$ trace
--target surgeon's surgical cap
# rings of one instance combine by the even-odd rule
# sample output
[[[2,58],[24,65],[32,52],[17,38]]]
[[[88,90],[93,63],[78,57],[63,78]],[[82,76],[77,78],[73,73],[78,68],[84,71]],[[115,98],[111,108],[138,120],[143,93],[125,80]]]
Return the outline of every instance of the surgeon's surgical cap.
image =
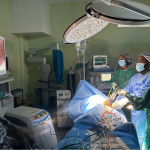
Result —
[[[145,52],[143,53],[142,53],[138,56],[142,56],[145,57],[150,63],[150,53]]]
[[[127,65],[131,65],[132,64],[132,60],[129,54],[125,53],[121,53],[123,54],[119,54],[125,56],[128,60]]]

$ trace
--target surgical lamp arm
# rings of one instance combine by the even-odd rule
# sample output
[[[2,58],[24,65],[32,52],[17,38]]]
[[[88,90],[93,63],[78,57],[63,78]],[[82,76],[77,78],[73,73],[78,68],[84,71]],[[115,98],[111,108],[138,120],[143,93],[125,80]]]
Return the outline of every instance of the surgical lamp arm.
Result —
[[[28,61],[37,62],[41,62],[45,64],[46,64],[46,58],[39,57],[35,57],[39,51],[50,49],[54,49],[52,50],[56,49],[59,50],[59,44],[57,43],[52,43],[49,45],[44,47],[38,48],[29,48],[28,50],[29,56]]]
[[[36,56],[39,51],[41,51],[49,49],[58,49],[59,51],[59,44],[57,43],[52,43],[49,45],[44,47],[38,48],[29,48],[28,51],[30,57]]]

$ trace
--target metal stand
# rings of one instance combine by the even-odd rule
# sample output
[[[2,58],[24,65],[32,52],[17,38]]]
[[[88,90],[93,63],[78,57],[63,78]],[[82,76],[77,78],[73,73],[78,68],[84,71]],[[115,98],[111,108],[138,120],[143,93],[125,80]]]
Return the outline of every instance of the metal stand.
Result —
[[[83,80],[85,80],[85,57],[86,45],[86,41],[83,41],[76,43],[75,47],[77,50],[77,55],[79,59],[79,49],[82,53],[83,57]],[[79,61],[79,63],[80,63],[80,62]]]

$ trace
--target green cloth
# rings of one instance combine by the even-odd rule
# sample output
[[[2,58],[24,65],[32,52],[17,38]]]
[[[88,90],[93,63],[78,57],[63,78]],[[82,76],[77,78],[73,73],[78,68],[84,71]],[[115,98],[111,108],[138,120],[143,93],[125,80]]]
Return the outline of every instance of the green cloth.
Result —
[[[125,97],[129,99],[127,100],[129,100],[132,105],[133,103],[134,109],[139,110],[146,110],[146,114],[147,126],[145,130],[146,130],[146,135],[144,143],[145,143],[145,150],[150,150],[150,88],[149,86],[148,90],[147,90],[142,98],[137,97],[133,96],[128,93],[125,94]]]
[[[134,75],[133,71],[129,68],[125,70],[123,70],[120,68],[116,70],[115,70],[113,75],[109,83],[109,85],[111,88],[114,81],[117,85],[118,83],[118,89],[122,89],[127,85],[130,78]]]

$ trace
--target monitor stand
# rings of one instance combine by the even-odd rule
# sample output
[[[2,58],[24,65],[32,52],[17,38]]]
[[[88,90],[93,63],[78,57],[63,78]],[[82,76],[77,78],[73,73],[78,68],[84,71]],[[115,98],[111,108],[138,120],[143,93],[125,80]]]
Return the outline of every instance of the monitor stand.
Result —
[[[14,78],[5,76],[0,76],[0,84],[6,83],[10,82],[14,80]],[[0,88],[0,90],[1,90],[1,89]]]

